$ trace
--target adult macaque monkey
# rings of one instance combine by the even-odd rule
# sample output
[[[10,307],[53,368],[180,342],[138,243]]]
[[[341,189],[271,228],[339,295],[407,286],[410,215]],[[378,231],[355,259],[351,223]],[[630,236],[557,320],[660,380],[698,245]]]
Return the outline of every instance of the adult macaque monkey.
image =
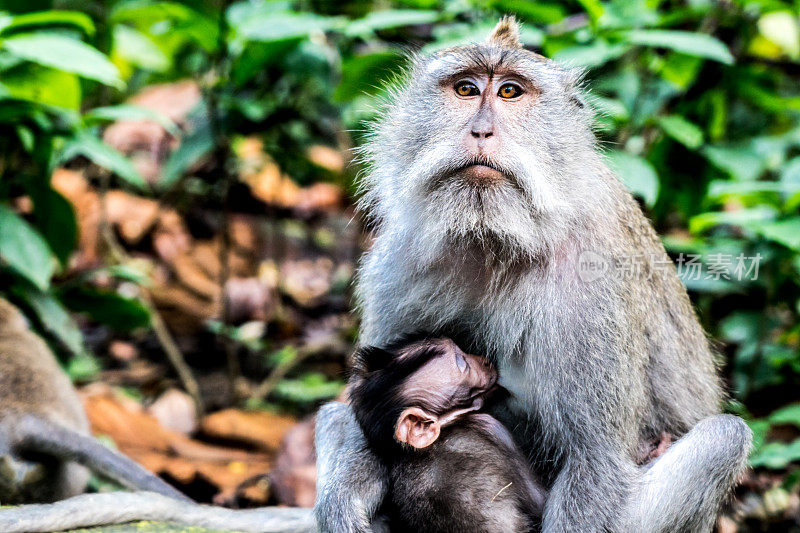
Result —
[[[385,347],[399,336],[419,330],[455,338],[467,352],[486,354],[498,367],[501,382],[511,397],[494,413],[510,430],[550,488],[542,525],[546,533],[710,531],[721,503],[745,466],[751,435],[743,420],[719,413],[722,394],[714,358],[685,291],[653,229],[630,194],[606,166],[591,130],[591,115],[577,87],[579,74],[520,47],[516,21],[505,17],[483,43],[450,49],[416,59],[405,86],[397,91],[363,154],[370,167],[364,178],[363,206],[375,220],[378,235],[360,271],[359,294],[363,309],[362,344]],[[321,532],[368,532],[387,488],[385,469],[367,447],[348,407],[340,404],[322,409],[317,422],[318,482],[317,517]],[[683,436],[650,465],[638,467],[635,459],[642,442],[656,442],[662,434]],[[640,272],[623,276],[612,262],[645,258]],[[606,258],[605,272],[582,272],[582,259]]]
[[[130,488],[157,492],[173,498],[187,500],[180,492],[132,460],[105,446],[91,436],[88,421],[77,393],[43,340],[30,330],[22,314],[10,303],[0,298],[0,504],[56,501],[85,491],[90,469]]]

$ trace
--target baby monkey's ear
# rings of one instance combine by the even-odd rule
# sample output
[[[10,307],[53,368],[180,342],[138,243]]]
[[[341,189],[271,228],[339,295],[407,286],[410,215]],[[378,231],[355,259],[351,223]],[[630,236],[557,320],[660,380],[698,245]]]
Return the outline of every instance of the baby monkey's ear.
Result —
[[[519,24],[513,16],[506,15],[500,19],[498,23],[492,31],[487,39],[487,43],[510,48],[520,48],[521,44],[519,40]]]
[[[400,442],[411,446],[417,449],[421,449],[430,445],[437,440],[441,431],[441,427],[438,418],[416,407],[404,410],[399,417],[395,432],[395,438]]]

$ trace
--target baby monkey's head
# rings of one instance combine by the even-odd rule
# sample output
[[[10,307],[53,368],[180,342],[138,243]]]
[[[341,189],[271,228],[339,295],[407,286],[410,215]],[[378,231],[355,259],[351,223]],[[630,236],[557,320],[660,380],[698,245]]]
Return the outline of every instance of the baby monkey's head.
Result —
[[[493,390],[497,382],[497,372],[486,358],[464,353],[452,340],[423,338],[415,341],[402,341],[386,348],[366,347],[359,350],[355,355],[353,382],[350,398],[355,415],[371,446],[379,452],[390,452],[400,444],[418,449],[426,447],[436,441],[442,430],[465,414],[480,409],[487,394]]]
[[[415,57],[406,82],[395,92],[385,114],[375,125],[372,141],[364,150],[364,159],[372,166],[363,178],[364,197],[363,206],[380,220],[390,220],[430,243],[451,244],[455,241],[498,242],[506,250],[534,256],[548,240],[556,238],[575,216],[574,206],[597,200],[593,171],[586,171],[598,158],[591,126],[591,114],[578,87],[581,74],[521,47],[514,18],[503,18],[485,42],[440,51],[432,55]]]

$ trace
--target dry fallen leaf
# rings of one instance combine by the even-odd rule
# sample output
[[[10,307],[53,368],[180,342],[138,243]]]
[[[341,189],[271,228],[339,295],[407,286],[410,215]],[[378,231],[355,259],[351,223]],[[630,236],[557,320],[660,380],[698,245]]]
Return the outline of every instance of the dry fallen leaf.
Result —
[[[345,158],[341,151],[335,149],[329,146],[323,145],[312,145],[307,151],[307,156],[310,161],[316,165],[335,173],[340,173],[344,171],[345,165]]]
[[[281,264],[280,271],[281,275],[280,282],[281,291],[291,297],[300,305],[306,307],[314,307],[322,302],[330,289],[331,285],[334,267],[333,261],[327,257],[321,257],[313,260],[288,260]]]
[[[235,409],[228,409],[205,416],[201,421],[201,432],[205,435],[218,439],[244,442],[263,450],[276,451],[279,447],[284,436],[296,424],[296,420],[292,418],[261,411],[243,411]]]
[[[149,183],[156,181],[161,174],[162,166],[169,153],[179,145],[180,140],[174,137],[157,121],[149,120],[119,120],[105,129],[103,137],[105,142],[130,157],[135,167]],[[136,95],[129,99],[129,103],[155,111],[170,119],[180,128],[186,129],[189,112],[201,102],[201,94],[198,84],[192,80],[156,85],[145,88]]]
[[[136,196],[123,191],[114,190],[107,192],[105,200],[106,218],[110,224],[118,229],[120,235],[125,242],[132,245],[137,244],[141,239],[155,224],[159,214],[159,204],[153,200]]]
[[[220,494],[234,494],[242,483],[251,478],[268,473],[272,464],[271,454],[226,447],[210,445],[165,428],[152,416],[144,412],[134,400],[119,397],[106,387],[86,387],[83,392],[84,404],[95,434],[106,435],[114,441],[121,452],[129,456],[153,472],[167,476],[187,487],[199,480],[205,481],[218,489]],[[274,427],[266,433],[277,431]],[[289,425],[291,418],[283,423]],[[264,420],[274,420],[271,416]]]
[[[66,198],[74,208],[79,230],[78,251],[72,258],[71,267],[79,269],[95,264],[98,260],[98,246],[100,215],[100,199],[85,177],[79,172],[60,168],[55,170],[51,179],[51,186]]]

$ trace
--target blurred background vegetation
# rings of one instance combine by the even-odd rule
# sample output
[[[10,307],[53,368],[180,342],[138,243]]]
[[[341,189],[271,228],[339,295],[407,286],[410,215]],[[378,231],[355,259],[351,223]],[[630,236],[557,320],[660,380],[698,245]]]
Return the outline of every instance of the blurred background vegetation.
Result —
[[[60,355],[76,382],[111,381],[140,399],[167,387],[155,377],[131,377],[132,359],[164,364],[158,379],[177,379],[206,411],[239,404],[301,415],[338,393],[358,322],[349,313],[350,282],[358,254],[369,242],[352,217],[352,179],[358,169],[348,162],[393,75],[408,61],[408,55],[483,39],[500,14],[513,13],[524,23],[522,39],[527,48],[583,68],[603,149],[627,186],[638,196],[674,258],[700,254],[704,275],[684,278],[705,327],[718,344],[720,363],[731,390],[730,410],[745,417],[757,434],[751,461],[757,473],[745,488],[761,495],[740,513],[797,521],[800,439],[800,2],[785,0],[591,0],[524,2],[505,0],[437,0],[159,1],[5,0],[0,21],[0,293],[22,306]],[[741,278],[708,260],[742,256],[760,258],[758,275]],[[220,374],[226,375],[227,388],[216,385]]]

